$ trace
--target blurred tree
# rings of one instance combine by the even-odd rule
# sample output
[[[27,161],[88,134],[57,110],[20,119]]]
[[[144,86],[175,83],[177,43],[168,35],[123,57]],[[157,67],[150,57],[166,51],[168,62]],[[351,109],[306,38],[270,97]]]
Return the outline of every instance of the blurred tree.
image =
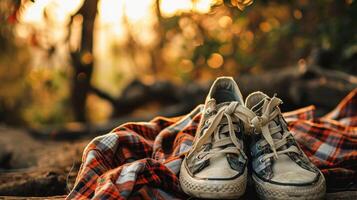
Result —
[[[26,99],[29,95],[25,83],[26,75],[28,71],[27,59],[30,58],[26,48],[23,48],[20,44],[16,43],[13,29],[17,19],[16,18],[17,12],[20,6],[20,1],[6,0],[0,1],[0,75],[0,121],[13,124],[22,124],[24,120],[21,116],[22,114],[22,109],[26,103]],[[17,62],[12,62],[17,59]]]
[[[83,18],[80,47],[75,52],[71,52],[72,64],[74,69],[74,73],[72,79],[72,86],[71,95],[73,108],[76,120],[81,121],[86,121],[86,100],[91,87],[91,79],[93,71],[93,64],[94,60],[93,51],[94,36],[93,38],[94,26],[94,22],[97,14],[98,0],[85,0],[82,6],[75,15],[81,15]],[[70,22],[69,31],[72,24]]]

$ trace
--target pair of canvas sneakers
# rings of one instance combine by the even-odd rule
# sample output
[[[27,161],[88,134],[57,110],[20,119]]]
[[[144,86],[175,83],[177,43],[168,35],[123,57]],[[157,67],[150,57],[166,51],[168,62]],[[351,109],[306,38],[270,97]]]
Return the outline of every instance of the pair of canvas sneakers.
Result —
[[[231,199],[242,197],[246,189],[248,174],[250,174],[259,198],[264,199],[320,199],[324,197],[326,188],[324,177],[318,168],[313,165],[297,144],[289,130],[279,108],[282,101],[276,97],[269,97],[261,92],[255,92],[249,95],[244,103],[241,93],[235,81],[229,77],[220,77],[213,84],[206,99],[201,120],[198,127],[192,146],[182,163],[180,173],[180,183],[184,192],[191,196],[200,198]]]

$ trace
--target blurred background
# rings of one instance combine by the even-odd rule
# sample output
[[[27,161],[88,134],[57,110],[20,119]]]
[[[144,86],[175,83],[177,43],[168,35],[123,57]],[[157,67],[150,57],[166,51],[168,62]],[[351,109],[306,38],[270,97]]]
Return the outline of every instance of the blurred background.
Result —
[[[333,109],[344,96],[357,87],[357,4],[355,0],[258,0],[243,10],[238,9],[236,0],[25,0],[0,0],[0,195],[45,196],[66,194],[72,186],[81,162],[81,155],[84,147],[94,136],[103,134],[124,122],[148,120],[158,115],[175,116],[186,114],[197,105],[203,102],[212,81],[220,75],[233,76],[238,83],[244,96],[256,90],[261,90],[271,95],[276,94],[284,100],[283,111],[288,111],[313,104],[317,107],[316,114],[321,116]]]
[[[163,96],[161,100],[149,98],[150,94],[143,95],[138,87],[125,90],[129,86],[151,87],[149,86],[186,88],[189,83],[206,84],[206,80],[211,80],[220,75],[238,76],[244,74],[250,74],[258,77],[272,70],[282,70],[289,67],[294,67],[304,71],[307,65],[317,65],[324,69],[337,70],[356,75],[357,45],[356,2],[352,0],[321,0],[317,1],[299,0],[290,1],[282,0],[260,0],[241,12],[235,5],[235,1],[225,0],[182,0],[173,2],[169,0],[25,0],[1,0],[0,8],[0,122],[11,125],[37,127],[44,125],[61,125],[68,122],[81,121],[96,123],[104,122],[113,117],[131,114],[144,115],[160,108],[162,103],[180,101],[176,94],[161,92]],[[135,96],[138,104],[126,100],[131,94]],[[149,106],[143,106],[147,102],[140,102],[144,98],[153,101]]]

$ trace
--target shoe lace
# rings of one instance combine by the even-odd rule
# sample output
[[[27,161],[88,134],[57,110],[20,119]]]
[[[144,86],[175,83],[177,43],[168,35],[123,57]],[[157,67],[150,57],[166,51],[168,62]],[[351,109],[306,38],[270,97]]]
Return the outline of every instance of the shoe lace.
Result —
[[[272,151],[272,153],[266,154],[263,159],[264,160],[270,158],[274,156],[277,160],[278,155],[285,154],[291,152],[300,153],[297,147],[293,145],[286,149],[278,151],[279,149],[287,144],[287,139],[290,134],[288,131],[284,130],[281,139],[273,139],[272,136],[278,133],[281,133],[282,129],[282,125],[280,122],[275,126],[270,125],[269,121],[270,122],[275,119],[279,115],[281,115],[281,112],[278,106],[282,104],[282,100],[274,96],[270,99],[265,99],[268,103],[265,109],[261,115],[253,117],[249,124],[255,129],[255,134],[261,134]]]
[[[189,159],[197,152],[196,158],[199,158],[199,161],[196,160],[195,164],[199,164],[209,159],[215,155],[220,154],[226,154],[230,153],[237,154],[241,153],[244,158],[247,158],[243,151],[240,152],[241,146],[235,133],[235,128],[233,122],[233,118],[241,120],[245,124],[249,124],[251,118],[255,116],[254,112],[234,101],[229,104],[229,105],[222,107],[212,119],[208,119],[211,121],[206,131],[200,136],[198,140],[193,146],[187,157]],[[227,121],[229,136],[222,139],[216,138],[211,149],[208,151],[203,151],[199,152],[213,134],[216,133],[216,135],[227,131],[227,128],[223,127],[222,129],[218,128],[222,122],[225,117]],[[223,149],[215,148],[225,146],[234,143],[234,147],[230,146]]]

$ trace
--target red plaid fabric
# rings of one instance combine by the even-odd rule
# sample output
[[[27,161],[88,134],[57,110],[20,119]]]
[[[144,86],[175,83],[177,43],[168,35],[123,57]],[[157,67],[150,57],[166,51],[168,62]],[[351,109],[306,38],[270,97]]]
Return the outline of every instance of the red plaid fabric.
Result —
[[[300,146],[313,163],[322,171],[325,176],[327,182],[328,190],[347,189],[356,186],[357,182],[357,89],[356,89],[346,96],[335,109],[326,115],[320,118],[314,118],[314,113],[315,107],[311,106],[291,112],[283,114],[288,122],[290,129]]]
[[[105,135],[93,139],[84,150],[81,167],[76,180],[75,186],[67,197],[67,199],[163,199],[184,199],[188,197],[180,190],[178,175],[181,163],[185,153],[191,146],[201,114],[202,105],[200,105],[186,116],[175,118],[168,118],[158,117],[149,122],[137,123],[129,123],[122,125]],[[315,165],[321,169],[327,180],[328,189],[334,188],[341,185],[346,189],[351,184],[356,184],[357,174],[357,88],[347,96],[332,112],[321,118],[314,118],[314,106],[308,107],[284,114],[291,130],[300,146]]]

